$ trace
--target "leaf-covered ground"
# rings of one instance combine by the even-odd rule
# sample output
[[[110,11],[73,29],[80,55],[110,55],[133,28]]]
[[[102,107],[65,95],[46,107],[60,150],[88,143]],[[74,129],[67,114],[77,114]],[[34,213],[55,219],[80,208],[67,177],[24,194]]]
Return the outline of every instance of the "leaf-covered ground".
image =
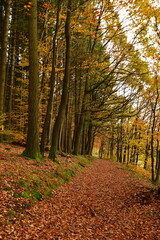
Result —
[[[59,239],[66,240],[78,239],[79,240],[95,239],[100,240],[106,239],[111,240],[119,239],[124,240],[131,239],[144,240],[160,240],[160,199],[156,192],[150,190],[151,184],[133,177],[131,173],[127,172],[119,165],[107,160],[101,160],[97,159],[91,166],[87,167],[77,176],[70,182],[65,184],[57,189],[54,193],[53,197],[47,198],[31,205],[27,198],[24,202],[23,198],[14,199],[11,193],[14,180],[16,173],[10,174],[17,169],[22,175],[22,168],[20,172],[19,169],[22,161],[24,170],[24,159],[19,157],[14,159],[10,154],[13,163],[8,159],[8,166],[5,153],[2,153],[0,159],[1,168],[3,167],[10,172],[7,176],[1,173],[1,184],[0,207],[0,222],[2,226],[0,228],[0,239],[37,240]],[[46,171],[54,170],[53,165],[48,162],[41,167],[46,167]],[[38,168],[31,161],[27,164],[29,172],[31,168]],[[6,184],[6,189],[2,186],[2,182]]]

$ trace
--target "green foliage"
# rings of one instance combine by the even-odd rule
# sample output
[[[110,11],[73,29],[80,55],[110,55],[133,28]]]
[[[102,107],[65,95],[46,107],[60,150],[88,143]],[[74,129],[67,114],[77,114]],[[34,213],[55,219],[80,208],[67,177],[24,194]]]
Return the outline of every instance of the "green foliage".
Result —
[[[3,125],[6,119],[6,114],[4,113],[0,115],[0,129],[4,128],[3,127]]]
[[[29,151],[25,149],[22,154],[22,156],[27,158],[30,159],[36,159],[34,160],[38,163],[40,163],[42,159],[42,156],[40,152],[30,151]]]
[[[38,201],[42,200],[42,194],[40,192],[33,190],[31,191],[27,189],[26,190],[20,193],[16,193],[16,191],[13,195],[13,197],[18,198],[23,198],[28,199],[28,198],[34,201],[36,201],[34,200]]]
[[[8,211],[7,214],[9,217],[14,217],[18,214],[13,210],[12,209]]]
[[[7,130],[2,130],[4,131],[0,130],[0,135],[2,140],[3,138],[3,141],[11,142],[11,140],[12,140],[14,135],[13,131]]]
[[[56,171],[55,176],[58,177],[59,180],[61,177],[62,181],[67,182],[71,180],[75,175],[74,171],[70,169],[66,169],[68,170],[64,169],[62,166],[58,166]]]
[[[24,179],[20,179],[19,182],[19,186],[23,187],[24,189],[26,186],[26,181]]]
[[[5,148],[5,150],[10,151],[12,149],[10,148]]]
[[[40,192],[36,191],[32,191],[30,192],[35,199],[39,201],[42,199],[42,194]]]
[[[85,167],[85,164],[80,162],[78,164],[83,167]]]
[[[25,191],[21,193],[20,196],[27,199],[28,198],[30,198],[31,194],[30,196],[29,192]]]
[[[63,157],[67,157],[69,155],[66,153],[62,152],[58,153]]]
[[[32,173],[28,175],[27,176],[25,179],[20,179],[18,183],[20,187],[22,187],[24,190],[20,193],[15,192],[13,195],[14,197],[18,198],[22,197],[23,198],[28,198],[34,201],[38,201],[42,200],[43,196],[51,196],[54,184],[53,177],[48,173],[47,172],[45,176],[44,173],[40,171],[36,171],[35,173]]]
[[[53,191],[54,187],[50,186],[51,187],[46,187],[43,192],[43,196],[46,197],[52,197],[53,193]]]
[[[81,155],[78,155],[77,157],[79,160],[78,164],[83,167],[88,166],[90,163],[91,165],[92,159],[89,159]]]
[[[6,130],[1,131],[3,130],[0,130],[0,135],[3,140],[3,141],[12,142],[19,144],[24,144],[25,142],[25,135],[21,132],[16,131],[12,130],[4,129]],[[7,148],[6,150],[8,150]]]
[[[2,177],[6,176],[4,174],[0,174],[0,180],[4,178]]]
[[[6,191],[10,191],[11,189],[11,187],[9,186],[4,186],[3,190],[4,189]]]
[[[75,162],[67,169],[59,164],[58,164],[56,169],[55,172],[45,172],[39,169],[29,174],[24,178],[19,179],[18,184],[22,189],[22,191],[20,192],[14,192],[13,196],[17,198],[28,198],[34,201],[39,201],[46,197],[51,197],[53,193],[53,190],[57,188],[59,186],[69,181],[84,167],[91,163],[92,160],[84,157],[82,156],[78,156],[78,162]]]

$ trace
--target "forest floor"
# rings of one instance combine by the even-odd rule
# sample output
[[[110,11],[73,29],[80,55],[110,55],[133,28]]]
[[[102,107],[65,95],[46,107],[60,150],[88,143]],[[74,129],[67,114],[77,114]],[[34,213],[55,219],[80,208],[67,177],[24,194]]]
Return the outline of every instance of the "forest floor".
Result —
[[[130,240],[134,239],[141,240],[160,240],[160,198],[149,182],[141,178],[134,177],[132,173],[127,171],[120,165],[107,160],[96,159],[91,165],[86,167],[70,181],[52,190],[53,196],[48,195],[50,188],[45,187],[52,185],[52,181],[50,180],[51,172],[60,176],[61,171],[67,168],[64,157],[60,160],[65,162],[63,168],[57,171],[57,167],[49,160],[44,160],[43,164],[37,163],[33,160],[25,159],[17,155],[22,152],[22,148],[17,147],[10,145],[5,145],[0,144],[0,188],[1,192],[0,197],[0,239],[37,240],[47,240],[51,239],[60,240],[101,240],[105,239],[112,240]],[[44,188],[48,194],[43,200],[45,193]],[[72,163],[77,161],[75,159],[71,159]],[[40,201],[34,201],[35,197]],[[45,184],[42,184],[42,177]],[[48,178],[44,177],[45,173]],[[39,173],[39,177],[35,174]],[[32,175],[32,183],[30,180]],[[32,188],[34,184],[34,192]]]

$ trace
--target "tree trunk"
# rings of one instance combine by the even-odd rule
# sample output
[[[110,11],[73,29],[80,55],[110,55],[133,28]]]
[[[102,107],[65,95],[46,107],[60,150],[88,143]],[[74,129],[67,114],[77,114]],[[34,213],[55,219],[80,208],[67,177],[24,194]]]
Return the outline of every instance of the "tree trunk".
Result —
[[[3,13],[4,9],[4,0],[1,0],[0,5],[0,51],[2,47],[2,34],[3,30],[4,16],[4,11]]]
[[[128,142],[127,149],[127,165],[129,163],[130,155],[130,146]]]
[[[29,94],[28,103],[29,107],[28,112],[28,128],[27,139],[26,148],[24,152],[23,151],[23,155],[28,157],[31,158],[39,160],[41,157],[39,145],[39,86],[38,65],[38,49],[37,28],[37,0],[32,0],[31,2],[32,4],[30,9],[29,22]]]
[[[84,104],[83,104],[81,113],[79,122],[78,127],[78,131],[75,133],[77,133],[74,140],[74,148],[73,153],[76,155],[80,154],[80,146],[83,132],[84,120],[84,116],[85,118],[84,113]],[[85,96],[84,97],[85,99]]]
[[[71,0],[68,0],[67,12],[67,16],[65,25],[65,29],[66,47],[65,66],[65,70],[63,82],[63,86],[62,93],[61,102],[59,108],[58,115],[56,118],[55,123],[53,128],[52,137],[52,142],[49,155],[49,158],[53,160],[54,161],[56,161],[56,150],[57,152],[59,134],[61,127],[62,122],[65,115],[67,100],[69,88],[70,67],[70,28],[71,10]]]
[[[65,135],[65,142],[64,146],[65,152],[70,153],[71,153],[72,149],[72,129],[71,131],[72,125],[72,120],[71,105],[72,99],[68,99],[68,102],[66,112],[66,120]]]
[[[3,30],[1,34],[2,39],[1,42],[1,49],[0,54],[1,52],[0,59],[0,117],[3,114],[4,110],[4,93],[5,89],[6,73],[6,64],[7,48],[8,36],[9,24],[10,10],[11,0],[6,0],[5,7],[5,14],[4,21]]]
[[[152,182],[156,181],[155,180],[155,166],[154,151],[154,135],[156,123],[156,110],[158,102],[159,96],[158,82],[157,71],[155,75],[155,79],[156,95],[155,102],[152,108],[153,119],[152,120],[151,135],[151,166],[152,170],[151,168],[152,176]]]
[[[78,124],[79,125],[75,126],[75,130],[74,143],[73,152],[75,155],[80,154],[82,149],[81,150],[81,145],[83,130],[84,125],[85,121],[85,114],[86,114],[85,112],[87,100],[88,95],[87,90],[88,92],[88,76],[86,76],[85,87],[85,89],[82,102],[81,106],[80,117],[78,123]]]
[[[154,183],[158,184],[159,183],[160,175],[160,151],[159,149],[158,154],[157,165],[156,174],[155,178]]]
[[[82,134],[81,145],[81,152],[80,150],[81,155],[85,155],[86,151],[87,137],[88,137],[87,134],[88,130],[87,132],[88,128],[88,122],[86,120],[88,119],[85,118],[83,126]]]
[[[8,79],[6,89],[6,96],[5,107],[8,119],[7,120],[7,124],[10,130],[12,126],[12,111],[13,105],[12,107],[13,101],[13,90],[15,75],[15,66],[16,48],[16,31],[14,30],[14,26],[16,19],[15,21],[16,14],[14,10],[13,14],[12,19],[13,17],[12,24],[12,34],[10,50],[10,56],[11,54],[10,60],[10,64],[9,69],[10,73]]]
[[[51,115],[53,100],[53,95],[55,83],[55,74],[56,54],[56,41],[58,32],[59,24],[59,19],[60,7],[61,1],[58,1],[57,15],[56,20],[56,24],[55,31],[53,39],[53,47],[52,64],[52,69],[50,81],[50,92],[47,107],[46,115],[43,128],[41,139],[40,150],[41,150],[41,154],[44,155],[45,148],[46,138],[49,132],[50,121],[51,119]]]
[[[124,146],[123,161],[123,163],[126,163],[126,156],[127,150],[127,146]]]
[[[111,129],[111,134],[110,147],[110,158],[113,159],[114,149],[114,128],[112,124]]]
[[[90,121],[88,129],[88,142],[87,140],[86,150],[85,154],[90,155],[92,155],[92,151],[94,139],[94,127],[92,123],[92,121]]]

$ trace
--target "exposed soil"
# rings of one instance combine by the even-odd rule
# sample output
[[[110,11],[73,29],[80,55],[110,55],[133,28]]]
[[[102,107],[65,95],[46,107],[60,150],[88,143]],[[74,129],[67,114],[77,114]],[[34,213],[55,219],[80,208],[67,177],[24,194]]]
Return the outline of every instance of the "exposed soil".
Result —
[[[7,208],[7,201],[9,206],[14,205],[14,211],[18,214],[11,217],[7,223],[1,218],[2,227],[0,227],[0,239],[37,240],[61,239],[64,240],[90,240],[94,239],[101,240],[105,239],[112,240],[118,239],[123,240],[130,240],[134,239],[141,240],[160,240],[160,198],[156,191],[150,190],[151,184],[133,177],[130,173],[125,171],[121,166],[108,160],[102,160],[98,159],[90,166],[85,168],[81,174],[74,178],[71,182],[67,183],[60,187],[55,191],[54,196],[30,205],[25,202],[26,206],[21,206],[19,201],[13,204],[13,199],[8,194],[4,195],[4,190],[0,198],[0,203],[1,209]],[[48,163],[48,168],[50,167]]]

